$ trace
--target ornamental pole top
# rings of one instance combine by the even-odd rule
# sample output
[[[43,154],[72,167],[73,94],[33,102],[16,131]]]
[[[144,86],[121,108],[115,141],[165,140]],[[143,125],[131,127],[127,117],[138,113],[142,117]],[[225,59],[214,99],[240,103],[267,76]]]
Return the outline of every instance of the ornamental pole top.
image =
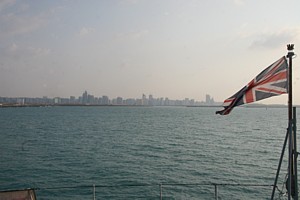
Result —
[[[288,44],[287,47],[288,53],[287,57],[291,57],[294,56],[294,51],[293,53],[294,48],[294,44]]]

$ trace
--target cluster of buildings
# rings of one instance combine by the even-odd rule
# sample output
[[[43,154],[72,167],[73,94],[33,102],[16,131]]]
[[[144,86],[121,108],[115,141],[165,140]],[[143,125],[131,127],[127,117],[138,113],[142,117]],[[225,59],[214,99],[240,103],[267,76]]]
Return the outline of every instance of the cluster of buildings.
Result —
[[[209,96],[211,95],[206,95],[206,99],[204,103],[203,101],[200,102],[193,99],[186,98],[182,100],[172,100],[168,98],[154,98],[152,94],[147,97],[144,93],[142,97],[137,99],[133,98],[123,99],[122,97],[118,97],[111,100],[108,96],[96,97],[92,95],[85,91],[82,95],[77,98],[74,96],[70,96],[70,98],[62,98],[58,97],[52,98],[45,97],[39,98],[17,97],[18,98],[4,97],[0,97],[0,104],[3,105],[112,105],[145,106],[209,106],[218,105],[213,101],[215,100]]]

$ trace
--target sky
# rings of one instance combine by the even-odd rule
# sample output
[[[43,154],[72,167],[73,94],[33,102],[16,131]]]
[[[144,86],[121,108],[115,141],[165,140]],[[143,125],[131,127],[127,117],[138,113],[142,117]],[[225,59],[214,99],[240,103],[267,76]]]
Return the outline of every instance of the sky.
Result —
[[[231,96],[244,86],[264,69],[287,53],[286,44],[295,43],[295,54],[300,51],[300,1],[294,0],[170,0],[52,0],[45,1],[20,0],[0,0],[0,97],[60,97],[81,96],[85,90],[97,97],[106,95],[112,98],[119,96],[126,98],[141,98],[142,94],[179,99],[188,98],[198,100],[205,100],[205,95],[210,94],[215,100],[220,102]],[[300,69],[300,58],[293,58],[293,100],[295,104],[300,104]],[[274,103],[287,104],[287,94],[261,101],[264,103]]]

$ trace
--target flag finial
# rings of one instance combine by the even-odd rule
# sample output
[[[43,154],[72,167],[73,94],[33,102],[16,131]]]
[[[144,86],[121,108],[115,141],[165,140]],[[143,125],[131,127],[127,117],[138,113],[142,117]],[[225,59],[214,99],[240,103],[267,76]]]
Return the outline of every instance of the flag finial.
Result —
[[[288,44],[287,47],[288,52],[287,57],[290,58],[288,57],[293,57],[295,55],[293,51],[294,49],[294,44]]]
[[[287,50],[290,51],[294,50],[294,44],[288,44],[287,46]]]
[[[288,54],[286,57],[289,58],[291,58],[295,55],[294,50],[294,44],[287,44],[289,45],[285,45],[287,46]]]

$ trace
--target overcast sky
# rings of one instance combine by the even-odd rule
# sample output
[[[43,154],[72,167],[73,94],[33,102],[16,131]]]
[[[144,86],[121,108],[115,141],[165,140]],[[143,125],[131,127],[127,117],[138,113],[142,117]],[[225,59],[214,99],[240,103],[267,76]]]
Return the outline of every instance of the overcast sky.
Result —
[[[85,90],[96,96],[108,95],[111,99],[119,96],[126,98],[140,98],[142,94],[151,94],[155,97],[168,97],[172,99],[188,98],[198,100],[204,100],[206,94],[210,94],[217,101],[222,101],[234,94],[265,68],[281,57],[287,54],[286,44],[295,43],[295,53],[300,52],[300,0],[294,0],[169,0],[50,0],[46,1],[14,0],[0,0],[0,96],[19,97],[58,97],[80,96]],[[293,60],[294,74],[294,102],[300,105],[300,57]],[[287,94],[269,99],[266,103],[287,103]]]

